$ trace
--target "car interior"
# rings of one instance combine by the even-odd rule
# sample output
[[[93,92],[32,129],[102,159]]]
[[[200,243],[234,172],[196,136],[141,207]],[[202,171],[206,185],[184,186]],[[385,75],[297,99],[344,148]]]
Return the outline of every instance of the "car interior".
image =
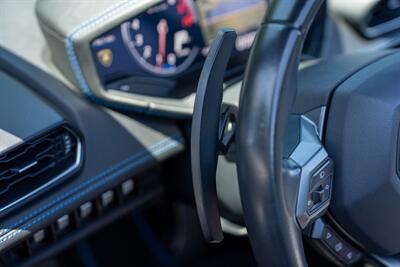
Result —
[[[321,266],[353,266],[357,267],[400,266],[400,34],[400,0],[33,0],[1,0],[0,5],[0,266],[66,267],[143,266],[167,267],[234,266],[286,267]]]

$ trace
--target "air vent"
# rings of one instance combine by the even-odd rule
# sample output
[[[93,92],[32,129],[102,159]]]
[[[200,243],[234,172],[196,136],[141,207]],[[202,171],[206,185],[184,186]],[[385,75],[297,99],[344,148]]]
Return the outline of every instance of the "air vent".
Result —
[[[61,180],[74,171],[79,167],[80,155],[80,144],[78,138],[70,129],[65,126],[61,126],[24,143],[13,149],[0,155],[0,211],[7,209],[38,193],[56,182]]]

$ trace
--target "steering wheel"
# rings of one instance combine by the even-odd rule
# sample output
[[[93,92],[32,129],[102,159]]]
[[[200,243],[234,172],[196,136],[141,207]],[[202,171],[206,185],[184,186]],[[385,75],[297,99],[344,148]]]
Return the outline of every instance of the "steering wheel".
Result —
[[[223,237],[218,206],[215,177],[218,154],[227,153],[234,142],[244,219],[254,254],[259,266],[307,266],[303,244],[303,235],[319,240],[338,258],[341,265],[351,265],[359,259],[363,253],[370,255],[392,256],[400,254],[400,206],[395,204],[400,202],[400,163],[399,156],[400,94],[399,85],[400,54],[395,51],[386,51],[355,56],[343,56],[334,63],[310,70],[307,78],[316,81],[315,90],[297,96],[299,63],[303,44],[309,28],[324,0],[312,0],[300,1],[273,1],[258,31],[247,65],[241,91],[239,109],[226,105],[221,106],[223,90],[223,77],[236,36],[235,31],[228,29],[221,30],[216,37],[207,57],[198,85],[192,124],[191,149],[192,173],[197,210],[205,239],[210,242],[220,242]],[[301,101],[304,106],[321,101],[318,109],[306,110],[300,114],[293,111]],[[324,89],[331,79],[336,80],[329,89]],[[400,261],[394,260],[391,265],[398,266]],[[321,128],[326,131],[323,138]]]
[[[296,94],[297,86],[297,76],[301,52],[306,34],[323,1],[314,1],[278,1],[270,8],[259,29],[247,67],[245,77],[243,82],[238,121],[237,145],[239,184],[245,220],[254,253],[260,266],[307,266],[304,253],[301,230],[296,220],[295,210],[297,198],[297,192],[299,180],[294,178],[302,172],[298,166],[294,166],[288,160],[283,164],[283,147],[285,140],[285,132]]]

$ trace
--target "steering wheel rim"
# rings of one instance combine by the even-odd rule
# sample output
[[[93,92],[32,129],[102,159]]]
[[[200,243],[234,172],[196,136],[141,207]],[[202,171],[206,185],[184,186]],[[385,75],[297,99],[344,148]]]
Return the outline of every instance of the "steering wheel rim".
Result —
[[[295,211],[298,183],[297,179],[292,179],[300,170],[295,167],[291,166],[290,162],[283,162],[283,145],[286,128],[289,116],[297,91],[297,75],[301,51],[307,32],[324,0],[290,1],[273,1],[258,31],[248,62],[242,87],[238,117],[237,150],[240,156],[237,163],[241,198],[243,207],[244,217],[255,257],[260,266],[307,266],[303,246],[301,230],[296,220]]]

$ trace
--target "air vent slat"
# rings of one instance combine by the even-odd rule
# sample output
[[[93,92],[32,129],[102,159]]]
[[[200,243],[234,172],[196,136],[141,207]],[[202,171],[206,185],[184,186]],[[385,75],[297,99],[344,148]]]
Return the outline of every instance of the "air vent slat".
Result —
[[[0,180],[3,179],[7,179],[18,173],[18,169],[8,169],[10,170],[6,170],[0,173]]]
[[[54,167],[55,167],[56,163],[54,162],[52,162],[46,166],[40,166],[40,168],[38,168],[36,172],[33,172],[27,175],[21,176],[19,178],[15,179],[12,182],[6,183],[3,184],[0,180],[0,195],[9,190],[13,185],[18,183],[22,181],[23,180],[35,177],[44,173],[50,169]]]
[[[37,154],[37,157],[39,157],[44,154],[46,154],[50,152],[54,149],[54,145],[52,145],[46,148],[46,149],[42,151]]]
[[[61,126],[24,143],[17,147],[0,155],[0,211],[4,206],[8,206],[12,203],[15,202],[39,188],[49,184],[52,180],[61,175],[65,174],[66,170],[78,164],[78,140],[75,134],[67,127]]]

